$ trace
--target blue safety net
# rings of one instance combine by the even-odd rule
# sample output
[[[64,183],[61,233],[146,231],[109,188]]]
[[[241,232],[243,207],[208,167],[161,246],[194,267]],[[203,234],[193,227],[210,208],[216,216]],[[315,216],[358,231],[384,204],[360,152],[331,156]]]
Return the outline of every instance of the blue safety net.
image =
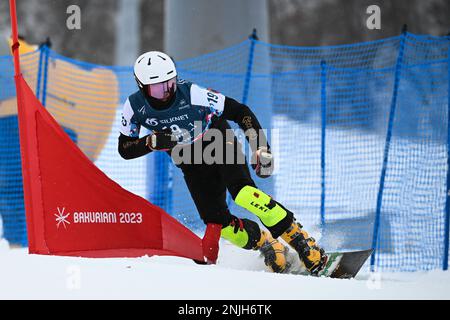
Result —
[[[448,204],[449,158],[449,106],[450,38],[403,33],[399,36],[377,41],[349,45],[320,47],[293,47],[268,44],[251,38],[233,47],[176,63],[181,77],[209,88],[213,88],[250,106],[267,132],[275,159],[275,172],[272,178],[263,180],[254,176],[257,186],[295,213],[297,219],[328,251],[376,249],[371,264],[377,270],[412,271],[446,268],[448,262],[449,208]],[[180,172],[163,152],[127,162],[117,154],[117,141],[122,105],[128,95],[137,90],[131,67],[109,67],[90,64],[68,59],[43,46],[39,51],[21,57],[27,80],[32,82],[39,98],[88,157],[109,176],[127,189],[144,197],[163,208],[191,229],[201,232],[204,228]],[[5,150],[0,155],[0,212],[3,222],[3,236],[11,243],[26,245],[25,219],[23,206],[13,70],[11,57],[0,57],[0,139]],[[241,217],[255,218],[228,198],[231,213]],[[236,132],[243,142],[242,133]]]

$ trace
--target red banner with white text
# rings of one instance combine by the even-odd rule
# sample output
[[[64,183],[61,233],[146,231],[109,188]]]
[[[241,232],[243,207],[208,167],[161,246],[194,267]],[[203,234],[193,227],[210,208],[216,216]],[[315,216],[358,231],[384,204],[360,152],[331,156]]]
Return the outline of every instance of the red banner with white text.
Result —
[[[174,255],[203,261],[202,240],[160,208],[150,203],[146,200],[123,189],[102,172],[82,153],[38,100],[21,75],[15,77],[18,94],[18,110],[26,211],[30,253],[90,257],[134,257],[146,255]]]

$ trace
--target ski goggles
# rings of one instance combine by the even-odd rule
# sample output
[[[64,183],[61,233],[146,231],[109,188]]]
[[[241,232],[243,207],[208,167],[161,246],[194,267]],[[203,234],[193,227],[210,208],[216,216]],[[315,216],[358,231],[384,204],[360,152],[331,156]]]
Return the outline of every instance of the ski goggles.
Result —
[[[168,100],[176,91],[176,83],[177,77],[168,80],[160,83],[152,84],[147,85],[146,88],[147,94],[152,97],[161,100]]]

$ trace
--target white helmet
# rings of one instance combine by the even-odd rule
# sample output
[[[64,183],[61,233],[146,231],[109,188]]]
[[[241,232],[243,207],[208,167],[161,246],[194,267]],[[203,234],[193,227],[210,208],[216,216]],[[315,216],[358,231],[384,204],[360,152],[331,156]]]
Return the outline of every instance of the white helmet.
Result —
[[[134,66],[134,75],[140,89],[147,95],[154,98],[162,100],[167,100],[173,95],[176,90],[176,81],[177,73],[175,64],[171,58],[167,54],[157,51],[152,51],[145,53],[138,58]]]

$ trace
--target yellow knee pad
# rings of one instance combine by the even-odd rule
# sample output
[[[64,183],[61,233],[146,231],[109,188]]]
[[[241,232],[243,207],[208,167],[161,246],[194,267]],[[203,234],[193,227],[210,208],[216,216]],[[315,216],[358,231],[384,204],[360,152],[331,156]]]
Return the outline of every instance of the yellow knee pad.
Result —
[[[260,190],[254,187],[250,186],[245,186],[241,190],[236,197],[235,202],[240,206],[246,209],[254,214],[259,217],[263,224],[267,227],[272,227],[276,225],[284,219],[287,215],[287,211],[274,201],[271,197]]]
[[[222,238],[226,239],[235,245],[241,248],[248,250],[254,249],[258,247],[258,243],[261,239],[262,235],[259,225],[255,222],[251,220],[247,219],[239,219],[235,217],[228,226],[222,228],[221,234]]]

